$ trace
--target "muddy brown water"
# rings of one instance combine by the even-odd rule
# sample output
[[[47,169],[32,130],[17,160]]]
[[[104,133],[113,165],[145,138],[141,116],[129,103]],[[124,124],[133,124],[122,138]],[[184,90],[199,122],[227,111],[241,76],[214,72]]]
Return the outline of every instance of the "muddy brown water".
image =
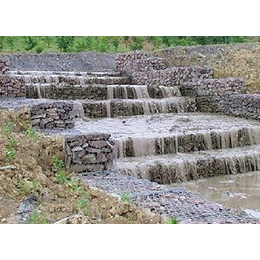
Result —
[[[207,199],[214,201],[230,208],[240,208],[244,210],[255,217],[260,219],[260,172],[254,172],[250,173],[234,175],[230,175],[218,176],[200,180],[182,183],[176,184],[171,184],[171,186],[182,186],[196,194]]]

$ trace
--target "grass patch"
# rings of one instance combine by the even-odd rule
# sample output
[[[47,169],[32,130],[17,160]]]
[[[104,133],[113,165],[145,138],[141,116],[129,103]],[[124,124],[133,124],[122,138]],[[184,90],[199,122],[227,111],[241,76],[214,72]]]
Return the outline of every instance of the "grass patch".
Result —
[[[168,224],[178,224],[179,222],[176,217],[171,217],[168,222]]]
[[[20,194],[25,195],[29,193],[29,192],[33,190],[35,191],[39,190],[40,184],[38,180],[33,180],[32,182],[25,179],[23,179],[19,181],[17,187],[18,185],[18,187]]]
[[[48,224],[48,219],[46,215],[41,213],[33,212],[32,212],[29,219],[28,220],[27,222],[26,220],[26,224]]]
[[[120,197],[121,201],[128,201],[129,203],[130,199],[131,191],[127,190],[129,191],[127,191],[123,193],[122,193]]]

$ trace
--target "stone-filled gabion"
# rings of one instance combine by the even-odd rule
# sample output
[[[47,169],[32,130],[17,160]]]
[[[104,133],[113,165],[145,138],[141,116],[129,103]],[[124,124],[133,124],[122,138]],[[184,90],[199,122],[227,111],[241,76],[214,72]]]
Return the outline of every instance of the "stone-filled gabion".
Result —
[[[17,79],[7,75],[0,75],[0,97],[8,98],[6,97],[13,98],[18,98],[25,97],[25,84],[23,80],[21,79]]]
[[[70,128],[74,127],[74,120],[76,117],[76,115],[74,111],[74,104],[71,102],[47,102],[45,103],[38,104],[30,106],[31,118],[31,123],[34,128],[39,129],[43,129],[64,128]]]
[[[9,61],[6,59],[0,59],[0,75],[4,74],[9,71]]]
[[[218,95],[220,96],[230,94],[244,94],[246,90],[246,85],[244,80],[242,79],[231,77],[232,78],[214,79],[206,79],[195,82],[191,82],[183,84],[180,89],[182,94],[182,95],[195,96],[206,96],[210,95],[211,96]]]
[[[65,137],[66,166],[70,171],[78,173],[87,172],[91,172],[108,170],[112,170],[114,166],[115,152],[115,142],[111,138],[111,134],[97,133],[92,133],[94,134],[85,135],[69,136]]]
[[[168,68],[164,70],[153,70],[148,72],[146,78],[147,76],[147,85],[157,87],[161,85],[166,86],[171,86],[180,85],[186,82],[192,82],[204,79],[209,79],[213,78],[213,68],[209,67],[171,67],[173,68]],[[133,83],[137,84],[137,82],[135,82],[141,79],[140,74],[138,78],[138,74],[136,73],[132,80],[133,80]]]
[[[95,85],[73,86],[64,86],[57,84],[47,84],[43,85],[39,84],[35,85],[31,84],[27,84],[29,85],[26,85],[26,96],[30,98],[39,98],[39,96],[43,98],[52,99],[72,100],[83,99],[96,99],[103,100],[107,99],[107,86],[105,85]]]
[[[117,55],[116,60],[116,69],[121,72],[131,77],[133,84],[142,85],[154,86],[158,86],[162,85],[167,86],[179,85],[183,83],[183,82],[196,81],[200,79],[211,79],[213,76],[213,69],[210,67],[179,67],[167,68],[167,63],[166,59],[161,58],[157,57],[150,57],[148,53],[142,52],[129,52],[131,53],[121,54]]]
[[[166,59],[157,57],[149,57],[148,53],[137,51],[136,52],[132,52],[124,54],[120,54],[116,56],[116,70],[121,72],[131,77],[134,72],[146,72],[150,70],[162,70],[167,68],[166,61]]]
[[[198,111],[202,112],[213,113],[218,113],[250,119],[260,120],[260,95],[238,94],[231,94],[233,95],[217,96],[201,96],[196,98],[196,102]]]

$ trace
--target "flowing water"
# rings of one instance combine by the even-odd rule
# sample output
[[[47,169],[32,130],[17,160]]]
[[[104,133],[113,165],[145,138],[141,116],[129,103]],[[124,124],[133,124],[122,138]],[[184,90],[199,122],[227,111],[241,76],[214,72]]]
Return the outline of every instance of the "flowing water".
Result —
[[[230,175],[218,176],[199,180],[195,181],[187,182],[176,184],[171,184],[171,186],[181,186],[195,193],[200,196],[231,208],[238,208],[245,209],[247,212],[255,217],[260,218],[260,171],[256,172],[234,175]]]
[[[231,117],[196,113],[197,114],[183,114],[179,115],[167,114],[163,114],[140,116],[112,118],[108,118],[96,120],[92,120],[88,122],[76,122],[75,128],[83,133],[87,133],[91,131],[100,132],[105,132],[110,133],[117,142],[119,157],[124,157],[126,153],[129,156],[150,156],[160,154],[165,154],[182,153],[195,151],[234,148],[244,146],[260,144],[260,122]],[[110,105],[105,105],[104,109],[107,109],[107,113],[111,114]],[[106,103],[111,102],[108,99]]]

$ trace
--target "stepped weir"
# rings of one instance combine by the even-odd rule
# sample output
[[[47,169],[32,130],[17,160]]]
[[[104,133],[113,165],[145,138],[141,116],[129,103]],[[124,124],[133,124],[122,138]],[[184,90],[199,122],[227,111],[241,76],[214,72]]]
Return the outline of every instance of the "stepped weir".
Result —
[[[94,186],[116,194],[125,191],[129,188],[132,192],[132,201],[142,207],[151,201],[161,204],[161,196],[169,194],[168,198],[183,196],[189,199],[193,196],[184,190],[172,188],[163,185],[218,176],[240,174],[260,171],[260,95],[246,95],[246,85],[243,79],[235,78],[213,79],[214,69],[209,67],[177,67],[169,68],[165,59],[153,57],[142,51],[117,55],[114,66],[111,70],[85,71],[10,70],[8,60],[0,59],[0,109],[19,109],[26,106],[30,112],[32,126],[47,135],[61,135],[64,139],[64,152],[66,156],[66,167],[70,170],[84,175],[85,181]],[[255,220],[247,215],[240,218],[231,213],[224,217],[222,208],[202,200],[202,204],[208,205],[211,211],[210,215],[205,217],[203,223],[217,223],[228,222],[237,223]],[[176,213],[185,222],[193,223],[201,221],[201,208],[193,204],[194,216],[192,217],[184,210],[164,212],[168,217]],[[177,209],[172,201],[167,201],[172,208]],[[159,208],[154,207],[153,211],[161,214]],[[214,210],[218,212],[220,217],[216,217]]]

